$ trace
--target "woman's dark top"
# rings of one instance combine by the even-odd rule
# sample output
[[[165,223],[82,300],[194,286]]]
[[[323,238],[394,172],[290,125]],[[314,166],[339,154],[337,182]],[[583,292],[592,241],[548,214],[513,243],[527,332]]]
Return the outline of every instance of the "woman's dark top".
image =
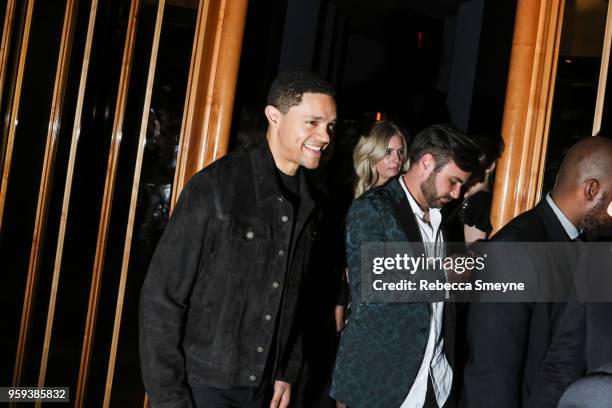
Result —
[[[490,213],[492,198],[491,193],[486,191],[479,191],[464,200],[459,209],[458,213],[460,219],[464,225],[474,226],[478,229],[487,233],[487,236],[492,230],[492,225],[490,221]]]

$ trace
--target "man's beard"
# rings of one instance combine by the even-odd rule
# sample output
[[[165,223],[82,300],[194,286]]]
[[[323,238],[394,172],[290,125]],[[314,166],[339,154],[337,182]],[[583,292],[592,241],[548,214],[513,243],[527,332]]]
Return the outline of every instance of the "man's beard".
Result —
[[[437,189],[435,183],[438,172],[434,170],[428,177],[427,179],[422,182],[420,186],[422,194],[426,201],[428,208],[442,208],[444,204],[443,199],[452,200],[452,197],[439,197]]]
[[[608,235],[612,234],[612,217],[608,214],[607,209],[609,202],[609,192],[604,192],[597,203],[587,214],[584,219],[582,227],[587,234],[593,236],[604,235]]]

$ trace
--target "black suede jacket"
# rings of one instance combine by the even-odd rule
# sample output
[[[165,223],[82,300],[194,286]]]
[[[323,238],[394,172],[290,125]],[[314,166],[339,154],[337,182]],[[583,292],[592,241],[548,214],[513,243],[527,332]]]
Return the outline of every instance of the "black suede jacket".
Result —
[[[248,150],[233,152],[218,160],[195,175],[184,189],[154,254],[141,294],[140,317],[140,352],[143,380],[153,407],[192,407],[190,388],[205,384],[216,387],[258,386],[262,379],[269,351],[274,349],[272,377],[292,383],[297,376],[301,363],[300,325],[295,324],[301,283],[314,237],[314,203],[306,185],[304,172],[300,170],[300,202],[298,214],[293,214],[293,207],[282,194],[275,174],[276,168],[265,137]],[[294,216],[296,240],[290,251],[291,230]],[[272,345],[275,324],[279,326],[276,344]]]

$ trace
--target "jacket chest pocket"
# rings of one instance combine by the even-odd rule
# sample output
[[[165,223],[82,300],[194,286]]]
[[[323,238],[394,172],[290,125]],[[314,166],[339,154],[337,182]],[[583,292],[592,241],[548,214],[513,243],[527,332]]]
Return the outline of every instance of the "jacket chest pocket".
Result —
[[[271,227],[267,224],[259,220],[252,220],[235,218],[232,223],[231,231],[233,236],[237,238],[238,243],[244,246],[255,245],[268,241],[272,238]]]
[[[232,240],[234,241],[233,249],[233,253],[228,255],[233,258],[234,270],[249,270],[260,269],[257,265],[261,264],[260,266],[264,264],[268,254],[272,248],[272,230],[271,226],[259,220],[235,218],[232,222],[231,229]]]

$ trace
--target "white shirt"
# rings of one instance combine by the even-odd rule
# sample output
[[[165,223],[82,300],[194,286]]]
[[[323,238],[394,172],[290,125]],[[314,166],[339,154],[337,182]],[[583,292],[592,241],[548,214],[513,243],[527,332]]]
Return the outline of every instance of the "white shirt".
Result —
[[[561,210],[556,204],[552,198],[550,192],[546,196],[546,200],[549,205],[552,209],[555,214],[566,232],[571,240],[573,240],[579,236],[580,232],[572,223]]]
[[[444,341],[442,333],[444,302],[432,302],[431,307],[429,336],[422,362],[414,382],[406,398],[400,408],[420,408],[424,406],[427,388],[428,376],[430,376],[438,406],[443,406],[450,394],[453,377],[453,372],[444,353]],[[426,223],[423,218],[425,214],[407,188],[401,176],[399,181],[406,194],[412,210],[416,217],[428,257],[433,256],[443,256],[443,238],[440,228],[442,218],[440,209],[429,208],[430,223]],[[428,253],[435,248],[436,255]],[[434,243],[434,245],[427,245],[427,243]]]

